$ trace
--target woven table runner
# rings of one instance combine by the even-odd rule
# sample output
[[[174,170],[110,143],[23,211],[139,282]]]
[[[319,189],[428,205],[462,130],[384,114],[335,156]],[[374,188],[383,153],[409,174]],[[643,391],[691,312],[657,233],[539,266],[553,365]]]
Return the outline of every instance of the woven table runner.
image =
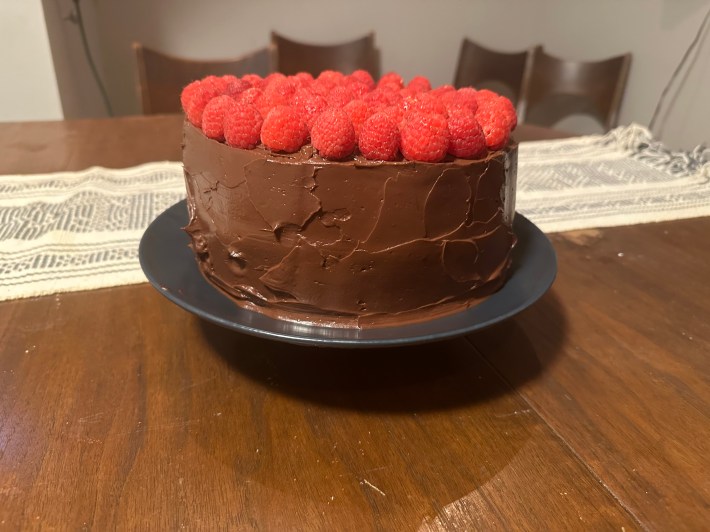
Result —
[[[138,261],[138,244],[145,229],[155,217],[185,196],[182,164],[178,162],[160,162],[119,170],[94,167],[80,172],[0,176],[0,300],[146,282]],[[707,150],[699,148],[692,152],[672,152],[654,140],[644,127],[632,125],[613,130],[607,134],[548,141],[524,142],[519,147],[517,209],[544,231],[549,232],[670,220],[710,215],[710,164]]]

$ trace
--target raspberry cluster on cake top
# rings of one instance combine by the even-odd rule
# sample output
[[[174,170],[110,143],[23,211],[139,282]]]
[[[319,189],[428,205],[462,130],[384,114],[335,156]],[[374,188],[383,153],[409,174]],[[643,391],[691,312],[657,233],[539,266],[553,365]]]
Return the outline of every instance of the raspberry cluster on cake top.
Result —
[[[181,103],[188,121],[210,138],[236,148],[252,149],[260,145],[278,153],[294,153],[309,143],[322,158],[336,161],[348,159],[359,153],[368,160],[392,161],[403,160],[437,163],[449,157],[477,159],[506,146],[517,122],[514,106],[508,99],[489,90],[466,87],[457,89],[447,84],[433,89],[427,77],[415,76],[407,84],[399,74],[390,71],[376,82],[368,72],[360,69],[348,75],[328,69],[316,77],[304,72],[289,76],[275,72],[263,78],[253,73],[242,76],[209,76],[186,85],[181,94]]]

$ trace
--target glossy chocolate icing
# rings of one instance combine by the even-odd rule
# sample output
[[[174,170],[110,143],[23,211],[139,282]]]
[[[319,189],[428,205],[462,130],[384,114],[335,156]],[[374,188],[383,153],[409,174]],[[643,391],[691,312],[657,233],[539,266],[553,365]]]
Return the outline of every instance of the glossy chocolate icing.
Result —
[[[438,163],[368,161],[358,156],[340,163],[321,159],[308,145],[296,154],[280,155],[260,147],[253,150],[236,149],[205,137],[200,130],[186,122],[184,126],[183,155],[190,221],[187,228],[201,270],[208,279],[246,308],[279,318],[342,327],[368,327],[406,323],[436,317],[467,308],[494,292],[504,283],[515,238],[511,228],[514,210],[517,146],[513,144],[480,160],[451,159]]]

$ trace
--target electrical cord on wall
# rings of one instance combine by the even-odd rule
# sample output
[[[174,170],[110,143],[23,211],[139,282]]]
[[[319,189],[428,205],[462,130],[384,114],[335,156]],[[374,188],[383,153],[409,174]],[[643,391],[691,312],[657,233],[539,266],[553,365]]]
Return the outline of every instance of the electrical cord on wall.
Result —
[[[93,76],[100,92],[109,116],[113,116],[113,110],[104,85],[99,74],[93,59],[86,34],[80,3],[80,0],[72,0],[75,10],[69,18],[70,20],[78,25],[82,42],[84,52],[91,70]]]
[[[660,110],[669,91],[673,83],[679,75],[681,70],[687,61],[691,53],[698,44],[703,34],[709,19],[710,19],[710,11],[709,9],[698,29],[694,38],[684,53],[680,61],[667,84],[663,90],[660,96],[649,124],[649,130],[653,131],[654,124],[659,115]]]

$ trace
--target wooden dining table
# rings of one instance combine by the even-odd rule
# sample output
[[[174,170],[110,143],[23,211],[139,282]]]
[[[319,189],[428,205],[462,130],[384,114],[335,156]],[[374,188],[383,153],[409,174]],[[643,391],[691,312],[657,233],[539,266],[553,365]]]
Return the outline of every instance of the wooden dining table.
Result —
[[[557,254],[558,275],[551,289],[525,312],[476,333],[432,343],[389,348],[351,349],[302,346],[255,337],[214,325],[173,304],[147,283],[0,302],[0,530],[489,530],[702,530],[710,524],[710,217],[548,235]],[[94,120],[0,124],[0,175],[80,170],[95,165],[121,169],[149,161],[181,160],[181,116],[168,115]],[[515,133],[519,141],[560,137],[560,132],[522,124]]]

